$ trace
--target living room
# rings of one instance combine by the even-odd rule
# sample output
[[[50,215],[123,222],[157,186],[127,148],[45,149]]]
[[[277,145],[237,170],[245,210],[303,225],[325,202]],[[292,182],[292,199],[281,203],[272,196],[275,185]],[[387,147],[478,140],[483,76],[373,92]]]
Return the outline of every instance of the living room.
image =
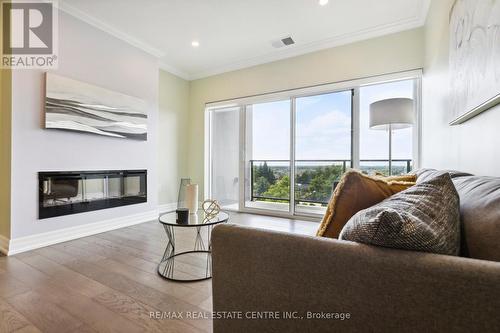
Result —
[[[500,135],[500,2],[496,0],[427,0],[179,1],[58,0],[2,1],[0,159],[0,332],[171,332],[422,332],[499,331],[500,231]]]

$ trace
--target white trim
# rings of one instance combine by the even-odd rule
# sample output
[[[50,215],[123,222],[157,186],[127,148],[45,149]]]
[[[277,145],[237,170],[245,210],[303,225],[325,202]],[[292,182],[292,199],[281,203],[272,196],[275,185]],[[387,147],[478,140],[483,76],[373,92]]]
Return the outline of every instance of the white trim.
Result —
[[[238,141],[239,153],[239,169],[238,173],[239,177],[238,209],[242,209],[244,206],[246,191],[245,184],[247,183],[246,174],[246,162],[247,148],[246,137],[247,129],[246,131],[247,119],[247,107],[240,106],[238,111],[239,115],[239,137]]]
[[[8,247],[7,255],[11,255],[63,242],[113,230],[138,224],[155,220],[158,218],[158,209],[146,212],[102,221],[78,226],[61,229],[18,238],[10,239]],[[5,253],[3,247],[1,250]]]
[[[356,169],[360,169],[360,88],[356,87],[351,90],[352,93],[351,98],[352,104],[352,108],[351,131],[352,129],[351,138],[351,149],[352,153],[351,160],[352,158],[351,164],[352,168]]]
[[[337,36],[301,45],[296,45],[282,50],[278,52],[274,52],[234,62],[211,69],[204,70],[190,75],[190,80],[195,80],[220,74],[276,61],[294,57],[322,50],[336,47],[391,34],[421,27],[425,24],[430,4],[430,0],[422,0],[416,14],[416,16],[387,24],[384,24]]]
[[[290,123],[289,162],[290,162],[289,167],[290,172],[289,177],[290,182],[289,201],[289,214],[293,216],[295,213],[295,179],[296,173],[295,169],[296,163],[296,143],[297,139],[296,134],[296,97],[290,97]]]
[[[414,86],[413,97],[415,101],[415,110],[416,114],[415,121],[415,125],[413,128],[413,164],[412,169],[415,170],[421,168],[422,154],[422,78],[420,77],[414,80]]]
[[[59,1],[59,9],[81,20],[86,23],[130,44],[159,59],[159,67],[169,72],[186,80],[195,80],[236,70],[250,67],[326,49],[404,31],[420,27],[424,25],[426,20],[430,4],[430,0],[422,0],[415,16],[410,18],[404,19],[394,22],[371,27],[354,32],[301,45],[296,45],[283,50],[233,62],[214,68],[190,74],[182,70],[177,67],[167,63],[165,52],[116,28],[64,1]]]
[[[179,77],[185,80],[189,81],[190,79],[190,75],[187,73],[183,71],[182,71],[175,67],[171,65],[170,65],[163,61],[159,61],[159,68],[169,73]]]
[[[204,193],[203,199],[211,198],[212,188],[211,184],[212,176],[212,153],[211,149],[212,143],[212,112],[204,112],[204,131],[205,135],[204,146]]]
[[[232,211],[240,213],[268,216],[284,218],[294,220],[300,220],[313,222],[317,223],[321,222],[322,215],[310,215],[297,213],[294,215],[292,215],[288,212],[276,210],[270,210],[254,208],[244,207],[243,209],[236,211],[237,210],[225,209],[228,211]]]
[[[420,22],[422,26],[426,24],[427,19],[430,6],[431,2],[431,0],[424,0],[420,9]]]
[[[348,80],[322,84],[306,87],[302,87],[285,90],[254,95],[225,100],[209,102],[205,105],[206,110],[209,110],[220,107],[230,105],[234,107],[248,104],[268,102],[285,99],[292,97],[300,97],[346,90],[350,90],[356,87],[387,82],[419,78],[422,76],[422,68],[392,73],[376,75]]]
[[[151,55],[157,58],[161,58],[165,56],[164,52],[112,26],[92,16],[69,4],[65,1],[59,1],[59,9],[72,16],[79,19],[84,22],[109,34],[119,39],[128,43],[133,46],[138,48]]]

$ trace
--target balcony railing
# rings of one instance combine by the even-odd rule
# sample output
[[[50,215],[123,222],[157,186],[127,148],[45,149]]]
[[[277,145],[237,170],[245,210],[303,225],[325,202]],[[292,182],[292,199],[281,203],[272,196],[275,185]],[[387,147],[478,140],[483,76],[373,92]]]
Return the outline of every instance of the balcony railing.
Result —
[[[295,167],[295,202],[299,205],[326,206],[329,200],[331,193],[337,184],[341,176],[347,169],[351,167],[351,160],[296,160]],[[288,192],[282,178],[286,176],[290,177],[290,160],[250,160],[251,180],[251,201],[261,201],[290,203],[289,195],[286,197],[282,195],[272,195],[267,192],[289,193],[289,181],[288,183]],[[370,172],[376,171],[388,174],[389,161],[381,159],[368,159],[366,160],[360,160],[360,167],[361,171]],[[392,159],[392,174],[399,174],[411,171],[412,165],[412,159]],[[256,175],[265,178],[257,183]],[[281,180],[282,184],[278,184]]]

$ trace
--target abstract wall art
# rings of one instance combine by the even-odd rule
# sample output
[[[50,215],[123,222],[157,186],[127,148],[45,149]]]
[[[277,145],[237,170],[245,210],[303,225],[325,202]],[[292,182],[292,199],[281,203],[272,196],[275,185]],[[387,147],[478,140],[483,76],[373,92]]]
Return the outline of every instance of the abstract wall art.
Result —
[[[451,110],[452,114],[451,124],[459,124],[500,103],[500,0],[456,0],[451,10],[450,17],[450,37],[449,56],[450,68]]]
[[[141,140],[147,140],[147,103],[141,99],[115,92],[93,85],[50,73],[46,73],[45,121],[45,128],[50,129],[57,129],[84,132],[119,138],[127,138]]]

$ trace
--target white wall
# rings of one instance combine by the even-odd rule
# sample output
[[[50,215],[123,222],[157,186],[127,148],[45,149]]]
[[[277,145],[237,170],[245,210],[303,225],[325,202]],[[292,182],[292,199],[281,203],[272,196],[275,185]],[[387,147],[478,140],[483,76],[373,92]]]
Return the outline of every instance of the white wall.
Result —
[[[12,70],[0,69],[0,249],[7,246],[4,244],[10,237],[10,190],[11,168],[11,110],[11,80]]]
[[[159,203],[162,210],[168,210],[173,208],[177,201],[180,179],[187,176],[188,122],[189,100],[189,82],[183,79],[162,70],[160,70],[159,85],[159,116],[158,151]]]
[[[431,5],[425,28],[425,63],[423,81],[423,109],[422,166],[440,169],[454,169],[480,175],[500,176],[500,134],[500,105],[485,112],[461,125],[449,126],[450,117],[449,106],[449,67],[448,63],[449,37],[449,13],[454,0],[434,0]]]
[[[120,40],[73,17],[61,12],[59,16],[59,68],[55,73],[143,99],[150,103],[148,118],[148,141],[137,141],[71,132],[43,129],[44,76],[42,71],[28,70],[13,70],[12,121],[12,206],[11,235],[12,239],[44,232],[65,228],[156,210],[158,201],[157,171],[158,77],[158,67],[156,59]],[[37,171],[120,169],[148,169],[148,199],[147,203],[66,216],[42,220],[38,220],[38,192]]]

